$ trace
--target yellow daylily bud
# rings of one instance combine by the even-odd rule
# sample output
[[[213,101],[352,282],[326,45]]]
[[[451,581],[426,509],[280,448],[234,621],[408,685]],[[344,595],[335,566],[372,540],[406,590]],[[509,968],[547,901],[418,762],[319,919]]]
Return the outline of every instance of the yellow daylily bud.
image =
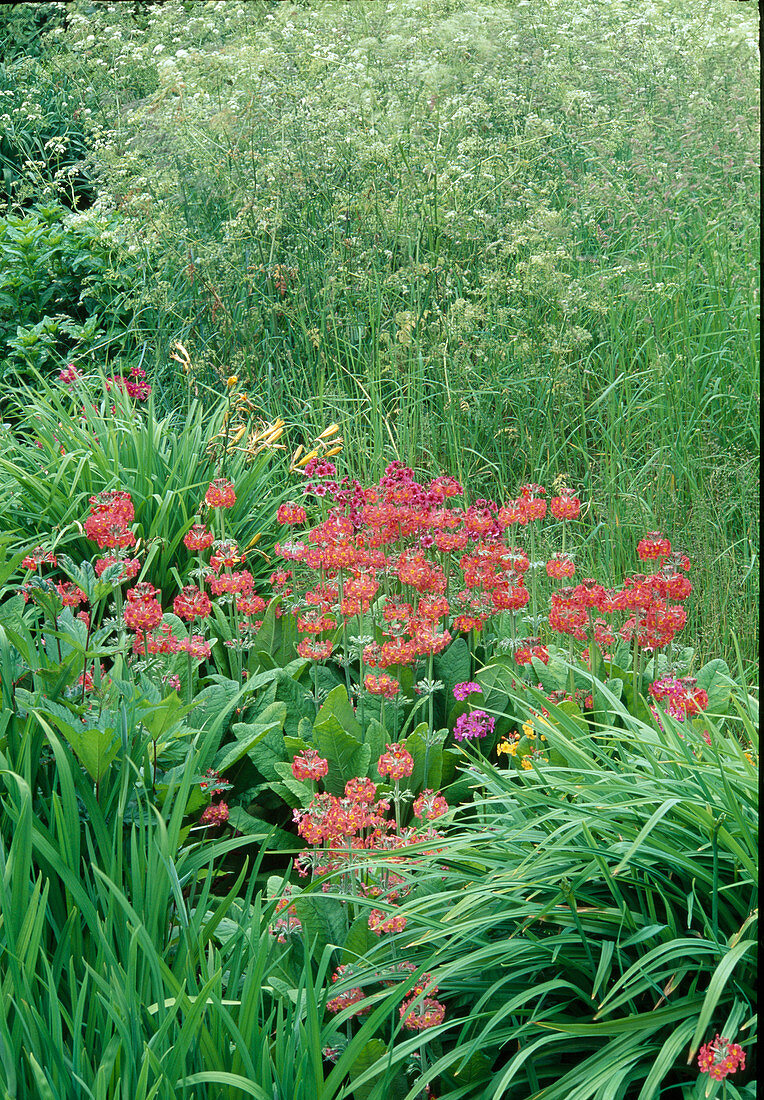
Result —
[[[333,423],[323,431],[320,435],[316,437],[317,441],[326,439],[335,434],[339,431],[339,426],[337,423]]]
[[[329,458],[340,453],[343,449],[342,443],[329,449],[325,453],[325,457]]]
[[[274,443],[284,434],[284,426],[283,422],[277,422],[263,430],[260,437],[264,443]]]
[[[182,343],[176,341],[173,346],[173,350],[169,357],[174,361],[182,365],[185,373],[188,373],[192,367],[190,356],[187,350]]]
[[[293,465],[300,467],[307,465],[309,462],[318,457],[318,451],[314,449],[309,452],[297,462],[293,462]]]
[[[232,388],[238,383],[239,379],[237,375],[230,375],[226,381],[226,385],[228,388]]]
[[[247,551],[256,545],[262,536],[262,532],[257,532],[259,533],[255,534],[245,548]]]

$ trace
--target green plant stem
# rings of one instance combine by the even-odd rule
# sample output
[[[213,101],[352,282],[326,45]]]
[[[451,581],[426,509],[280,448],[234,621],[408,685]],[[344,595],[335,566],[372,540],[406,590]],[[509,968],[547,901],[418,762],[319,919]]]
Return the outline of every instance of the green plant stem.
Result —
[[[532,520],[530,524],[531,569],[531,586],[532,624],[533,628],[532,633],[536,633],[539,620],[538,613],[537,569],[536,564],[536,547],[535,524],[537,522]]]

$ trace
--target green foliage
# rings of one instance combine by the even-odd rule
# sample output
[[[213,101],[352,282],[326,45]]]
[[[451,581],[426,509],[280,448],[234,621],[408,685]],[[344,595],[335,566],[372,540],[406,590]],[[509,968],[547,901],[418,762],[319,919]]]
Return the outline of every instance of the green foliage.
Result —
[[[0,209],[19,208],[33,202],[61,201],[70,209],[85,208],[93,204],[95,189],[86,159],[96,135],[91,116],[91,88],[87,89],[67,67],[60,64],[61,50],[60,44],[65,22],[64,10],[60,4],[34,3],[4,6],[0,15],[0,94],[3,106],[0,149]]]
[[[88,513],[88,497],[110,488],[130,492],[135,509],[139,535],[146,553],[142,575],[170,596],[179,586],[173,569],[185,576],[192,558],[181,540],[198,515],[209,482],[222,471],[237,482],[237,503],[227,516],[227,534],[245,548],[257,534],[266,534],[265,545],[270,543],[271,517],[282,498],[287,475],[275,452],[266,448],[251,456],[244,448],[225,453],[223,442],[225,420],[230,407],[224,400],[211,410],[192,400],[185,410],[159,416],[152,397],[142,410],[121,391],[106,392],[102,375],[72,388],[47,383],[37,375],[34,386],[22,385],[17,391],[14,407],[19,423],[0,459],[0,514],[17,537],[38,542],[42,530],[55,531],[54,541],[79,562],[93,557],[94,545],[85,538],[81,527]],[[264,570],[269,558],[256,551],[253,566]]]
[[[758,708],[750,663],[757,653],[758,417],[755,232],[758,207],[754,5],[564,0],[366,4],[75,4],[21,4],[0,14],[0,333],[0,523],[0,1093],[58,1100],[174,1100],[194,1095],[292,1100],[421,1100],[426,1083],[441,1100],[643,1100],[712,1098],[723,1087],[697,1071],[697,1049],[717,1032],[744,1045],[749,1066],[723,1086],[733,1100],[755,1093]],[[511,653],[521,619],[498,616],[477,638],[459,639],[420,669],[391,668],[402,689],[396,702],[363,693],[359,633],[382,638],[372,609],[332,634],[345,662],[311,663],[296,655],[297,625],[282,594],[244,631],[231,599],[217,601],[205,627],[209,658],[179,652],[135,658],[115,566],[98,577],[83,526],[90,496],[115,487],[132,495],[141,577],[160,588],[163,607],[203,564],[182,543],[199,515],[245,548],[258,585],[271,568],[276,513],[291,477],[275,453],[285,417],[310,438],[339,421],[350,473],[375,481],[389,455],[425,472],[457,474],[472,496],[506,497],[523,480],[574,486],[585,501],[576,571],[615,585],[633,565],[633,544],[647,527],[661,527],[694,561],[687,647],[649,655],[619,641],[581,661],[554,645],[521,669]],[[293,777],[292,758],[313,747],[329,766],[323,789],[340,796],[348,778],[371,777],[400,820],[359,844],[303,846],[290,815],[306,811],[317,784]],[[44,567],[17,593],[25,551],[43,542],[58,555],[57,573],[88,596],[88,621],[66,606]],[[496,728],[485,740],[452,744],[450,730],[475,702],[453,701],[453,684],[475,678]],[[691,675],[708,708],[679,722],[648,693],[654,680]],[[414,770],[392,789],[376,766],[388,742],[404,739]],[[408,802],[425,787],[445,791],[452,811],[425,824],[411,817]],[[223,515],[199,510],[210,479],[235,480],[237,504]],[[142,363],[154,390],[142,405],[109,378]],[[418,1032],[403,1024],[437,985],[444,1020]],[[72,359],[84,373],[67,388],[45,377]],[[182,642],[196,629],[165,609],[163,623]],[[224,790],[227,825],[199,815]],[[540,581],[530,572],[535,635]]]
[[[71,215],[60,204],[37,206],[21,214],[8,214],[0,220],[0,378],[4,387],[29,379],[34,370],[48,372],[54,367],[60,367],[70,358],[88,364],[124,353],[129,345],[113,332],[130,317],[120,297],[137,272],[135,261],[130,255],[122,224],[112,216]]]
[[[671,722],[663,738],[619,709],[626,729],[615,755],[601,751],[602,733],[594,740],[558,708],[553,709],[548,741],[565,763],[537,765],[529,771],[500,771],[476,759],[470,775],[484,795],[463,810],[430,871],[427,857],[418,865],[418,892],[403,904],[415,961],[432,970],[452,1021],[446,1038],[433,1043],[429,1059],[442,1097],[458,1097],[467,1065],[474,1075],[469,1095],[490,1100],[513,1094],[554,1098],[658,1097],[671,1085],[684,1097],[702,1095],[705,1078],[695,1091],[697,1049],[713,1030],[738,1040],[752,1056],[754,1040],[757,861],[756,775],[733,736],[726,737],[713,725],[713,751],[706,751],[698,734]]]

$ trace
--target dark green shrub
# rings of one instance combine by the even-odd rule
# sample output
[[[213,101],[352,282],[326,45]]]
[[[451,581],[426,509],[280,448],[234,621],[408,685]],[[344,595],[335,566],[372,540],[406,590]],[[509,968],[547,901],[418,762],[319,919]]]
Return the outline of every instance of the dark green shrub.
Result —
[[[125,336],[115,335],[115,328],[130,318],[121,301],[122,293],[132,280],[137,267],[128,252],[120,220],[110,215],[96,217],[72,215],[60,204],[36,207],[23,214],[10,214],[0,221],[0,380],[8,381],[15,375],[23,376],[32,367],[45,371],[63,363],[69,357],[81,359],[97,349],[107,349],[108,356],[127,350]]]

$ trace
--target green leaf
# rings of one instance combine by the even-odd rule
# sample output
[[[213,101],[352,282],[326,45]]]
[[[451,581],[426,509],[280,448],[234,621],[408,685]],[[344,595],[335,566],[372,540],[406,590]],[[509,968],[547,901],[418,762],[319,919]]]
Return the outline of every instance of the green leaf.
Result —
[[[256,1100],[270,1100],[269,1096],[261,1086],[238,1074],[220,1071],[204,1071],[185,1076],[176,1082],[175,1088],[180,1089],[199,1084],[221,1085],[237,1089]]]
[[[728,664],[723,659],[714,659],[702,667],[697,674],[697,688],[705,690],[708,695],[708,704],[707,711],[712,714],[718,714],[725,713],[728,707],[731,691],[735,686],[735,681],[730,677]]]
[[[541,684],[546,693],[550,694],[554,691],[567,689],[569,677],[567,666],[557,657],[550,654],[549,660],[547,664],[532,655],[532,666],[537,682]]]
[[[320,708],[314,723],[314,727],[318,727],[322,723],[326,722],[330,717],[334,717],[344,731],[360,743],[363,741],[363,730],[356,717],[354,709],[348,698],[347,692],[344,685],[339,685],[330,691],[326,699]]]
[[[274,780],[279,778],[274,766],[277,761],[285,761],[287,756],[282,729],[286,716],[286,705],[282,702],[275,702],[258,715],[255,723],[236,723],[233,728],[233,732],[238,741],[246,743],[245,751],[253,761],[266,780]]]
[[[297,736],[301,722],[308,716],[312,717],[314,710],[314,704],[312,696],[284,670],[280,670],[278,675],[276,691],[276,699],[287,703],[287,714],[285,724],[285,733],[291,736]]]
[[[49,718],[66,740],[94,782],[100,783],[109,767],[120,752],[121,740],[113,728],[84,727],[75,725],[70,720],[74,715],[63,716],[61,712],[64,708],[58,708],[55,714],[40,710],[34,712],[43,725],[47,727],[43,715]]]
[[[272,657],[275,643],[277,619],[276,610],[281,601],[281,596],[276,596],[270,601],[261,621],[261,625],[254,640],[258,652],[263,652]]]
[[[469,648],[465,639],[460,637],[453,641],[444,652],[436,656],[433,663],[434,678],[441,681],[444,686],[444,693],[447,700],[453,698],[453,689],[456,684],[470,680],[471,671],[471,660]]]
[[[379,938],[372,933],[368,926],[368,916],[365,912],[353,922],[347,935],[341,954],[341,964],[345,964],[358,962],[362,958],[379,943]]]
[[[724,991],[726,985],[740,961],[749,950],[757,948],[757,940],[745,940],[737,943],[722,959],[716,968],[710,980],[692,1039],[688,1060],[688,1065],[694,1057],[700,1045],[705,1032],[708,1027],[716,1007]],[[755,962],[750,965],[755,966]]]
[[[316,958],[320,957],[327,945],[342,947],[345,937],[345,914],[341,901],[321,894],[302,894],[294,898],[297,915],[303,925],[304,940],[306,948],[310,947]]]
[[[356,776],[365,776],[369,767],[371,752],[369,744],[360,744],[358,739],[346,731],[336,716],[331,714],[325,720],[314,725],[314,741],[317,751],[329,762],[329,770],[325,780],[326,789],[332,794],[341,795],[348,780]]]
[[[388,1047],[381,1039],[373,1038],[366,1042],[348,1070],[350,1081],[352,1087],[354,1081],[367,1071],[377,1062],[388,1054]],[[376,1086],[376,1082],[372,1079],[353,1087],[353,1095],[356,1100],[368,1100]],[[381,1062],[378,1074],[384,1073],[387,1067],[385,1062]],[[391,1098],[391,1092],[388,1088],[386,1095]]]
[[[196,698],[196,711],[194,717],[195,728],[205,729],[217,722],[223,723],[232,710],[235,704],[235,700],[241,689],[239,683],[233,680],[221,678],[219,682],[209,684],[202,690]]]
[[[390,738],[384,727],[376,718],[372,718],[367,724],[363,736],[363,743],[369,747],[369,763],[366,775],[377,783],[380,778],[377,766],[380,757],[385,751]]]
[[[274,769],[281,779],[281,785],[292,795],[287,801],[293,807],[307,807],[313,796],[313,792],[307,784],[294,778],[290,762],[279,761],[273,764]]]
[[[142,723],[154,741],[161,741],[164,735],[176,726],[196,707],[196,703],[183,704],[177,693],[174,691],[157,704],[153,704],[145,700],[141,700],[138,704]]]
[[[245,835],[261,841],[268,840],[268,850],[292,850],[299,847],[300,843],[298,839],[291,834],[279,828],[275,828],[267,822],[248,813],[242,806],[232,806],[229,810],[228,824],[231,828]]]
[[[442,744],[430,744],[428,753],[425,739],[428,733],[428,726],[426,722],[421,722],[406,740],[406,747],[414,760],[414,765],[412,773],[405,785],[414,792],[418,793],[425,788],[439,790],[442,780],[443,753]],[[427,757],[427,777],[424,773],[425,757]]]

